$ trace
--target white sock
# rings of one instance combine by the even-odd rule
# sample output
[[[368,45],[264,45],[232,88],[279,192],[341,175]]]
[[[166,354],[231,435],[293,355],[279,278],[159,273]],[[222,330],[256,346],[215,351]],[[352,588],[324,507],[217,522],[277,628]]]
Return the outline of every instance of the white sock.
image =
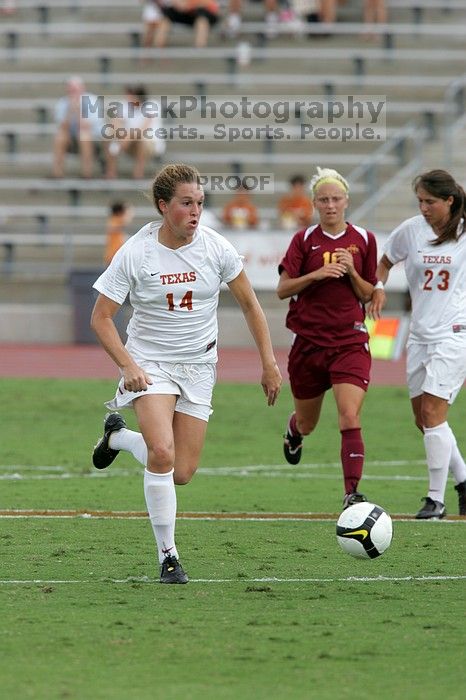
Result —
[[[424,442],[429,473],[429,489],[428,496],[432,499],[444,503],[445,492],[448,475],[448,470],[452,452],[451,432],[447,422],[445,422],[432,428],[423,427],[424,433]]]
[[[120,429],[120,430],[112,432],[109,439],[109,448],[116,450],[122,450],[130,452],[135,458],[138,461],[145,467],[147,466],[147,461],[148,453],[146,444],[141,433],[124,428]]]
[[[175,526],[177,506],[176,494],[173,476],[174,470],[165,474],[156,474],[145,469],[144,476],[144,491],[146,503],[158,550],[159,563],[163,562],[168,553],[178,558],[178,554],[175,543]]]
[[[465,481],[466,481],[466,464],[458,448],[456,438],[453,432],[449,426],[449,428],[451,435],[452,446],[452,450],[449,467],[454,479],[456,485]]]

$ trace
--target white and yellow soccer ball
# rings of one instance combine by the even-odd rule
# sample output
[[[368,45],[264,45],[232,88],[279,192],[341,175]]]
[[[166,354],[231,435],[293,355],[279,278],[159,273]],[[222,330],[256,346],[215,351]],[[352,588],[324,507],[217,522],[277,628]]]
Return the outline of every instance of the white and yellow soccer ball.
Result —
[[[378,557],[386,551],[392,542],[393,530],[392,520],[388,513],[380,506],[369,502],[361,502],[348,507],[339,516],[336,527],[337,540],[343,551],[356,558],[371,559]]]

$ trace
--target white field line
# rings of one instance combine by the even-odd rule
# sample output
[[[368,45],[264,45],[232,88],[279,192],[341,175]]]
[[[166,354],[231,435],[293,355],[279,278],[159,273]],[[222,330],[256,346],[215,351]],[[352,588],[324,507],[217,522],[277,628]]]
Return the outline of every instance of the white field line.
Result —
[[[281,583],[285,584],[290,583],[373,583],[400,582],[418,582],[425,583],[439,581],[466,581],[466,575],[438,575],[436,576],[409,576],[391,577],[387,576],[365,577],[358,577],[354,576],[331,578],[280,578],[276,577],[264,578],[237,578],[231,579],[227,578],[211,579],[190,579],[190,583],[195,584],[230,584],[267,583],[274,584]],[[145,583],[150,584],[159,583],[159,580],[146,577],[130,577],[125,579],[104,578],[100,579],[71,579],[67,580],[51,579],[6,579],[0,580],[0,585],[24,585],[79,584],[124,584]]]
[[[333,479],[335,475],[314,470],[328,470],[341,469],[341,463],[311,463],[296,465],[253,465],[239,466],[199,467],[198,474],[202,476],[224,477],[229,476],[244,478],[258,476],[265,476],[269,478],[285,478],[291,476],[295,479]],[[113,466],[111,470],[76,473],[68,471],[66,467],[57,465],[36,467],[21,465],[0,466],[0,480],[22,480],[20,481],[83,479],[127,477],[140,477],[141,471],[137,466],[133,469],[119,469]],[[366,462],[364,480],[382,481],[424,481],[426,476],[417,476],[391,473],[386,475],[366,473],[373,467],[378,468],[408,467],[425,464],[424,460],[398,460],[394,461],[378,461]]]
[[[181,512],[177,514],[177,521],[228,522],[259,522],[263,523],[270,522],[305,522],[320,523],[335,522],[338,518],[339,513],[325,513],[315,514],[311,512],[307,513],[236,513],[228,514],[222,511],[218,513],[214,512],[208,513],[185,513]],[[89,513],[68,511],[59,512],[55,511],[48,513],[44,511],[35,512],[31,510],[25,511],[13,509],[0,512],[0,519],[52,519],[59,520],[82,519],[103,520],[140,520],[148,517],[146,512],[131,513],[115,511]],[[406,522],[419,524],[428,527],[437,522],[444,524],[458,523],[466,525],[466,518],[458,516],[447,516],[440,521],[436,520],[426,521],[415,521],[412,515],[391,513],[391,518],[397,522]]]

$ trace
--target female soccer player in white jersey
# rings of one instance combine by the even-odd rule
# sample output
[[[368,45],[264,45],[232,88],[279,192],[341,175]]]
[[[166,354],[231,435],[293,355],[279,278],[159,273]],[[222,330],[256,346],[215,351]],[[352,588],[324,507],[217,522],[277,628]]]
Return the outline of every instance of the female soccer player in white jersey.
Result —
[[[416,424],[423,434],[429,477],[429,490],[423,506],[415,516],[419,519],[443,518],[446,512],[444,502],[449,468],[452,473],[458,494],[460,515],[466,515],[466,465],[459,451],[455,437],[447,421],[448,409],[455,399],[466,378],[466,205],[465,192],[447,171],[436,169],[420,175],[413,182],[421,214],[404,221],[390,235],[377,269],[377,278],[385,283],[393,265],[404,260],[412,306],[412,314],[407,349],[407,382]],[[375,290],[369,311],[372,315],[379,315],[385,301],[384,291]]]
[[[244,270],[240,256],[229,242],[215,231],[199,223],[204,199],[198,170],[185,164],[166,165],[155,178],[152,187],[153,201],[162,218],[161,222],[147,224],[121,247],[107,269],[93,285],[99,293],[92,315],[91,325],[103,347],[119,368],[121,376],[114,399],[106,404],[111,409],[133,407],[141,432],[130,431],[117,411],[107,415],[104,422],[104,434],[93,450],[93,463],[99,470],[107,467],[122,449],[130,452],[144,467],[144,491],[148,511],[158,549],[162,583],[186,583],[188,579],[179,561],[175,540],[176,498],[175,484],[187,484],[197,469],[211,411],[211,398],[216,375],[217,347],[217,308],[221,283],[226,283],[240,306],[259,352],[262,365],[261,383],[269,406],[274,404],[280,389],[281,377],[274,356],[266,319]],[[133,313],[127,330],[128,339],[124,347],[112,319],[128,294]]]

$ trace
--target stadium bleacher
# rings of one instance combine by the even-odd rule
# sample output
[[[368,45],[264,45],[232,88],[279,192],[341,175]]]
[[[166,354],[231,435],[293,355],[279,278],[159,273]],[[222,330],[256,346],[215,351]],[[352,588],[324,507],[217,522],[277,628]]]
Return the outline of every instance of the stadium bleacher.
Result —
[[[452,81],[463,75],[466,53],[464,30],[466,4],[457,1],[419,0],[414,4],[388,0],[389,26],[360,24],[360,3],[347,1],[341,8],[338,23],[331,28],[308,25],[301,31],[283,25],[274,40],[265,40],[257,5],[248,3],[240,36],[234,40],[224,36],[221,27],[212,33],[208,49],[192,49],[187,29],[172,32],[167,49],[140,49],[141,7],[121,0],[23,0],[14,16],[0,20],[0,82],[2,94],[0,98],[0,261],[9,278],[2,281],[2,298],[21,301],[21,274],[30,278],[31,265],[42,264],[43,298],[49,299],[52,278],[58,300],[66,300],[69,267],[85,267],[101,256],[103,227],[110,199],[123,198],[136,206],[135,228],[149,218],[151,209],[144,195],[150,180],[150,168],[145,182],[130,180],[130,162],[123,159],[120,180],[105,181],[96,165],[95,180],[80,180],[76,155],[67,156],[67,178],[51,180],[51,149],[55,128],[52,117],[55,102],[64,92],[64,81],[71,75],[81,75],[92,92],[100,94],[119,94],[134,79],[145,84],[150,94],[206,95],[212,99],[237,95],[284,95],[293,99],[307,93],[328,99],[340,95],[383,95],[387,98],[386,132],[390,141],[408,121],[417,125],[417,140],[410,136],[374,159],[379,143],[256,142],[168,144],[165,161],[184,159],[203,169],[222,173],[266,170],[274,175],[276,194],[285,191],[288,178],[296,171],[311,173],[316,165],[334,166],[352,181],[352,209],[358,211],[378,186],[395,177],[418,151],[420,137],[425,150],[442,139],[445,127],[464,112],[464,103],[450,99]],[[261,215],[274,228],[275,198],[266,194],[256,196]],[[248,66],[238,61],[238,42],[250,42]],[[225,199],[221,195],[211,194],[208,206],[218,215]],[[35,300],[41,302],[41,287],[38,283]],[[299,130],[299,118],[288,128]],[[324,30],[332,35],[324,38],[318,35]],[[72,254],[66,254],[66,246],[72,246]],[[151,163],[154,171],[161,163]],[[372,39],[364,38],[370,29]]]

